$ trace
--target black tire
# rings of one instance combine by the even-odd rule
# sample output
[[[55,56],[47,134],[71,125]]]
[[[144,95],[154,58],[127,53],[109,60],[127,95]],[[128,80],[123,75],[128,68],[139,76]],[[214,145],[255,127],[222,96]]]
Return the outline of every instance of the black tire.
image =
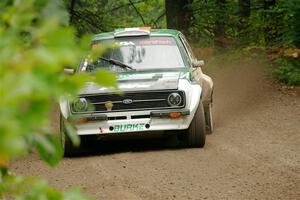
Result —
[[[205,113],[206,129],[206,133],[208,134],[212,134],[212,133],[214,129],[213,119],[212,108],[212,103],[210,103],[206,106],[205,107]]]
[[[80,146],[74,146],[71,140],[66,132],[64,122],[62,116],[60,116],[60,139],[64,154],[64,157],[70,157],[74,156],[79,155],[82,151]]]
[[[206,133],[205,118],[203,105],[201,101],[200,100],[198,107],[198,108],[190,125],[186,133],[183,134],[181,138],[184,143],[184,146],[192,148],[199,147],[201,148],[204,147],[206,138]]]

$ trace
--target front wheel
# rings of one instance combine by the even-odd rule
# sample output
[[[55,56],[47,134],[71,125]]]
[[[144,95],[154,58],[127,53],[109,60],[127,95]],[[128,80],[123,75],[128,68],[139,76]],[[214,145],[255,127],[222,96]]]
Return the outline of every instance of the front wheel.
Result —
[[[205,117],[203,105],[201,101],[200,100],[198,107],[198,108],[190,125],[187,131],[187,132],[182,135],[181,139],[184,143],[184,146],[192,148],[199,147],[204,147],[206,138],[206,134]]]

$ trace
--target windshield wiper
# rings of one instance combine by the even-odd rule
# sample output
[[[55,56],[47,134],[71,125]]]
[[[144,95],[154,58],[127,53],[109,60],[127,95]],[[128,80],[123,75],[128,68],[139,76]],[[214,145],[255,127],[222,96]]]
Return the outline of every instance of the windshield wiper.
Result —
[[[134,70],[136,70],[131,67],[132,66],[126,65],[127,64],[121,62],[117,60],[104,58],[102,57],[100,57],[100,59],[105,61],[111,64],[116,65],[124,69]]]

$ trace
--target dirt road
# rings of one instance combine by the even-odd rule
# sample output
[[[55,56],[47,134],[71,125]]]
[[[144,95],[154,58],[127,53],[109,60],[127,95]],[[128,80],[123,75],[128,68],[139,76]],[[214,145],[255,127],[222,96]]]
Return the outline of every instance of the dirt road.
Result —
[[[206,71],[214,78],[215,84],[214,102],[215,130],[212,135],[208,135],[205,149],[180,149],[172,147],[176,141],[163,142],[154,140],[141,142],[126,142],[112,143],[113,147],[95,150],[87,156],[76,158],[66,158],[55,168],[48,167],[34,153],[28,157],[19,159],[12,164],[12,169],[21,175],[35,175],[47,178],[52,185],[63,190],[73,186],[80,186],[89,195],[93,196],[97,199],[190,199],[280,199],[300,199],[300,96],[294,91],[282,91],[267,75],[267,68],[261,63],[249,61],[238,64],[232,61],[231,63],[220,63]]]

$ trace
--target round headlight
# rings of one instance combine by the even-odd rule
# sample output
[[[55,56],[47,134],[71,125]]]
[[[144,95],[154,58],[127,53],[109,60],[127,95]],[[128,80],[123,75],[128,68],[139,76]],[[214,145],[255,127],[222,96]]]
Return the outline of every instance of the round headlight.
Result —
[[[182,98],[180,94],[176,93],[171,93],[168,97],[168,102],[170,106],[177,106],[181,104],[182,102]]]
[[[88,103],[86,99],[84,98],[80,98],[74,102],[73,105],[73,110],[76,112],[80,112],[87,111],[88,107]]]

